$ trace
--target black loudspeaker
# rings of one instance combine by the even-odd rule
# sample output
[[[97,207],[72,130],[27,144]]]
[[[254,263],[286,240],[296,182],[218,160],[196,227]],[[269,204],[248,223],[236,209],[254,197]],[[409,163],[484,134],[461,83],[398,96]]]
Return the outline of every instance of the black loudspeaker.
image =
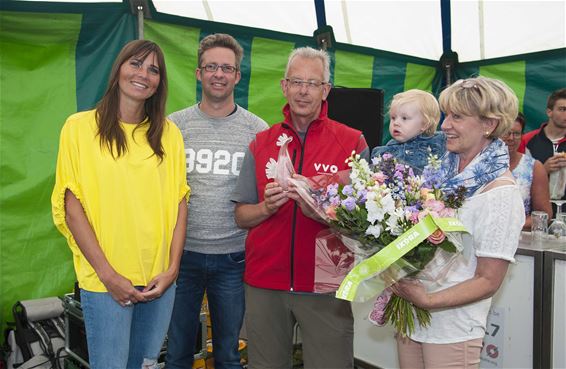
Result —
[[[328,116],[332,119],[362,131],[370,149],[381,144],[383,129],[383,108],[384,94],[383,90],[367,88],[355,88],[333,87],[330,92],[328,98]]]

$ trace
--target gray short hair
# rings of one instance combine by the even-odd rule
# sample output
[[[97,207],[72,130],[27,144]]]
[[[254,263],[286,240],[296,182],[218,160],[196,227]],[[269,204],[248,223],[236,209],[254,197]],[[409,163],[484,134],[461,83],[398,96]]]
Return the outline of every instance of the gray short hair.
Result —
[[[314,49],[310,47],[300,47],[292,51],[289,57],[285,73],[285,78],[289,77],[288,76],[289,68],[294,58],[298,56],[303,58],[310,59],[320,59],[323,64],[323,74],[324,82],[329,82],[330,78],[330,57],[326,51]]]

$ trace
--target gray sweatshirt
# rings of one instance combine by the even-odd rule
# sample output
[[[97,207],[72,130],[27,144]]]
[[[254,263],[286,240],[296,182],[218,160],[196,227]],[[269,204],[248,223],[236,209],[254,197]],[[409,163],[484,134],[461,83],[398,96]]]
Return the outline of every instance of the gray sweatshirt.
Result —
[[[255,138],[255,134],[269,127],[265,121],[239,106],[233,114],[220,118],[211,117],[202,112],[197,104],[171,114],[169,118],[179,127],[184,139],[187,167],[187,179],[191,188],[185,245],[185,250],[209,254],[223,254],[244,251],[247,232],[237,227],[234,218],[234,204],[229,198],[233,192],[244,156],[250,142]]]

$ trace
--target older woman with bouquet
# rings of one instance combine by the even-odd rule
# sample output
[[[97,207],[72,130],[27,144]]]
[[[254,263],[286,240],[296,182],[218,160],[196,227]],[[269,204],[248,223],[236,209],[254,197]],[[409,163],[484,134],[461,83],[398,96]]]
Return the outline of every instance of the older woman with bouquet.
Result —
[[[517,97],[504,83],[493,79],[479,77],[458,81],[442,92],[439,99],[441,109],[446,113],[442,127],[447,139],[446,147],[448,152],[441,165],[444,191],[450,191],[463,185],[466,189],[466,200],[457,215],[470,233],[463,236],[464,250],[442,281],[435,283],[402,280],[391,287],[394,293],[431,313],[430,325],[425,327],[419,326],[407,337],[398,336],[398,353],[401,368],[479,368],[480,355],[491,298],[499,288],[505,276],[509,263],[513,261],[525,217],[520,191],[509,169],[509,155],[505,143],[499,138],[510,130],[518,111]]]

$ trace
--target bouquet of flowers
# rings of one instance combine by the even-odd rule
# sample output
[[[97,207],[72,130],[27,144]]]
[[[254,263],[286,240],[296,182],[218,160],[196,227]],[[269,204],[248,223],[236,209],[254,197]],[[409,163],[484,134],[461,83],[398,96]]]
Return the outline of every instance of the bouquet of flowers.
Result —
[[[340,282],[336,297],[352,301],[364,301],[378,294],[401,278],[412,277],[424,280],[438,281],[446,272],[455,256],[461,249],[461,232],[466,232],[463,226],[455,217],[456,211],[464,201],[465,188],[448,193],[441,190],[440,161],[432,156],[422,175],[416,175],[409,166],[399,163],[392,155],[385,153],[382,157],[373,159],[372,165],[353,153],[348,160],[350,170],[336,173],[333,177],[313,177],[304,182],[294,181],[299,193],[324,220],[331,226],[331,230],[317,239],[315,277],[315,292],[328,292]],[[431,321],[429,313],[396,296],[391,296],[387,304],[386,320],[391,321],[400,333],[406,335],[414,330],[414,316],[423,327]],[[330,240],[340,239],[343,245],[341,249]]]

